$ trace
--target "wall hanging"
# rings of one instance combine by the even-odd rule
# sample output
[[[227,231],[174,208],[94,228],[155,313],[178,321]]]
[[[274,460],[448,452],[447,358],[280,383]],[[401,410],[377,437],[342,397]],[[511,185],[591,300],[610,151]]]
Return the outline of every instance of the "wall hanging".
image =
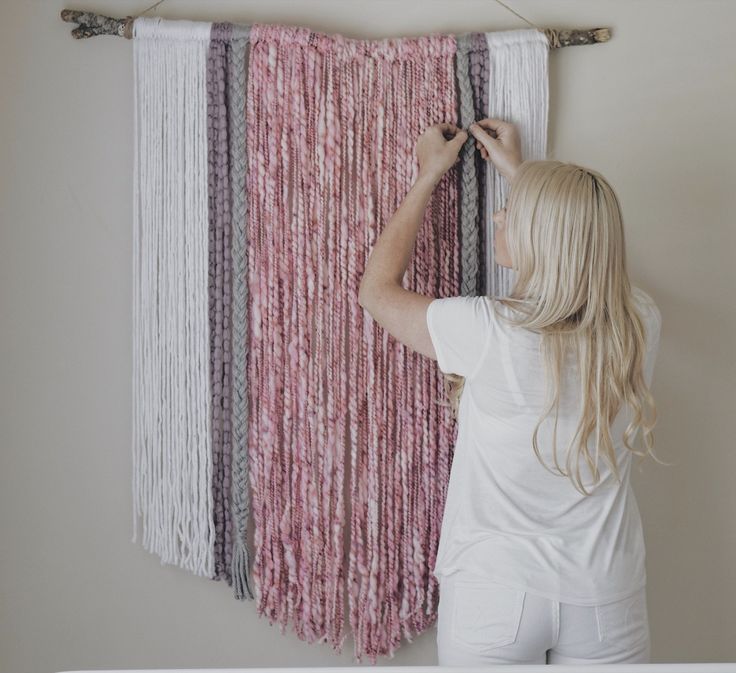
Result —
[[[490,116],[514,121],[521,131],[525,159],[545,158],[547,137],[549,48],[607,41],[608,30],[564,31],[534,29],[382,39],[354,39],[295,26],[201,22],[142,17],[112,18],[64,9],[62,19],[78,23],[74,37],[113,34],[134,39],[133,333],[133,536],[162,561],[232,586],[236,599],[255,599],[258,614],[309,642],[327,642],[338,652],[351,632],[356,662],[388,655],[436,622],[438,586],[433,570],[456,431],[437,365],[393,339],[357,304],[358,287],[371,247],[417,176],[413,145],[425,127],[441,121],[456,121],[465,129],[473,120]],[[432,196],[406,277],[406,287],[431,296],[507,293],[512,278],[493,262],[491,213],[504,203],[507,186],[469,141]]]

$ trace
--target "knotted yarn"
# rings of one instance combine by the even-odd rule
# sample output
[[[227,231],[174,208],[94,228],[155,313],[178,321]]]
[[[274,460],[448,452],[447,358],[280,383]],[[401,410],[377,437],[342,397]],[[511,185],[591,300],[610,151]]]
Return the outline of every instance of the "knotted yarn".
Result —
[[[227,105],[228,109],[232,224],[232,347],[232,400],[231,421],[232,443],[232,487],[231,491],[233,531],[232,566],[230,571],[236,599],[255,598],[255,589],[250,572],[249,530],[250,490],[248,467],[248,415],[249,411],[247,387],[248,325],[247,243],[246,152],[245,103],[250,26],[230,25],[230,40],[226,45],[227,65]]]
[[[215,560],[214,579],[231,580],[232,546],[232,533],[230,499],[232,464],[231,425],[231,306],[232,302],[231,251],[231,204],[228,129],[228,109],[226,97],[227,51],[231,30],[229,23],[212,23],[207,63],[208,122],[207,126],[208,142],[209,283],[208,287],[210,335],[210,364],[212,424],[213,486],[215,537]]]
[[[486,38],[484,33],[471,33],[471,47],[468,53],[469,74],[473,95],[473,103],[476,121],[486,117],[488,108],[488,85],[489,57]],[[478,182],[478,211],[477,215],[479,234],[478,259],[478,280],[477,291],[481,294],[488,294],[486,275],[486,250],[489,243],[489,236],[486,206],[486,173],[488,169],[487,162],[478,150],[472,153],[476,166],[476,174]]]
[[[476,149],[473,142],[473,138],[470,134],[461,149],[459,158],[461,163],[460,180],[460,207],[459,216],[461,232],[461,281],[460,294],[465,295],[475,295],[478,291],[479,254],[480,244],[479,219],[479,189],[476,160],[475,162]],[[461,127],[466,130],[476,119],[476,108],[474,102],[474,91],[471,83],[469,52],[473,49],[474,41],[472,34],[464,34],[457,37],[456,68],[456,78],[459,92],[460,108],[459,113]]]

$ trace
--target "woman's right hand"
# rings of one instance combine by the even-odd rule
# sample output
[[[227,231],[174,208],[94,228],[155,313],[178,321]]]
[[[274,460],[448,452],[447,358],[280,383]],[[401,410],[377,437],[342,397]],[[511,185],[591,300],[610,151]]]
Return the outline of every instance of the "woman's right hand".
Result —
[[[490,159],[501,174],[510,182],[513,178],[518,167],[522,162],[521,142],[518,131],[513,123],[493,118],[486,118],[470,124],[469,130],[476,140],[476,146],[481,152],[482,157],[486,160]]]

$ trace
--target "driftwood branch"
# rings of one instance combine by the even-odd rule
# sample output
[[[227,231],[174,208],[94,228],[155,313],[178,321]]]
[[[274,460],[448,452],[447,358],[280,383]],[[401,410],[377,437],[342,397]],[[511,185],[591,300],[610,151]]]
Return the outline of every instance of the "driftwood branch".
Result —
[[[71,33],[75,39],[89,38],[99,35],[111,35],[133,39],[132,27],[135,17],[129,16],[119,19],[108,17],[94,13],[67,9],[62,9],[61,14],[62,21],[78,24],[78,27],[73,29]]]
[[[133,22],[136,17],[113,18],[89,12],[64,9],[60,13],[62,21],[79,24],[71,31],[72,37],[79,39],[93,37],[99,35],[112,35],[132,39],[132,32]],[[610,39],[610,28],[576,29],[557,29],[547,28],[542,30],[549,42],[550,49],[572,46],[595,44],[605,42]]]

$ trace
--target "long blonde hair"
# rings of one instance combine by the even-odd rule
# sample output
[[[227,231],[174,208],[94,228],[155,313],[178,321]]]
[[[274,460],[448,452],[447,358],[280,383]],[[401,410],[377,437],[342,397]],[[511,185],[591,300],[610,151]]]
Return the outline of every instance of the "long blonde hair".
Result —
[[[506,208],[506,243],[517,276],[509,296],[494,299],[518,311],[517,319],[498,314],[512,324],[540,333],[548,385],[549,405],[533,431],[532,446],[539,461],[549,470],[540,456],[537,437],[541,423],[555,407],[554,461],[559,474],[570,477],[577,489],[588,496],[580,477],[580,458],[582,453],[597,484],[600,480],[597,457],[600,452],[620,483],[621,479],[610,428],[624,402],[630,404],[634,415],[623,435],[624,446],[642,459],[648,454],[664,465],[653,453],[656,405],[644,377],[645,325],[635,306],[626,266],[625,243],[621,209],[614,190],[599,172],[570,163],[552,160],[523,161],[513,180]],[[556,432],[564,358],[570,346],[577,350],[583,400],[582,415],[567,452],[566,471],[561,470],[557,460]],[[452,410],[456,417],[465,378],[450,373],[445,380]],[[640,426],[646,452],[636,451],[630,443]],[[595,462],[587,447],[590,436],[595,435]]]

